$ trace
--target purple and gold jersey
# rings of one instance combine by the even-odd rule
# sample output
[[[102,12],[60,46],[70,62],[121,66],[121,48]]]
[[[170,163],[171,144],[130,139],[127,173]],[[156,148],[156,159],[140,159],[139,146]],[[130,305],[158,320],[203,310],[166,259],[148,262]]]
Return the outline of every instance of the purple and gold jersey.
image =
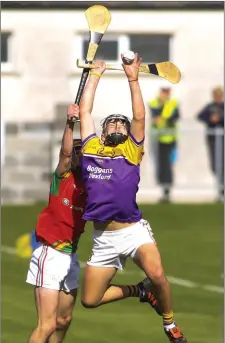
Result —
[[[138,190],[138,186],[140,179],[140,164],[143,154],[143,145],[144,141],[138,143],[130,133],[125,143],[112,147],[103,145],[96,134],[92,134],[83,141],[83,149],[82,168],[83,178],[87,193],[86,207],[83,219],[90,221],[104,222],[110,220],[114,220],[122,223],[127,222],[131,223],[139,221],[142,216],[136,202],[136,194]]]

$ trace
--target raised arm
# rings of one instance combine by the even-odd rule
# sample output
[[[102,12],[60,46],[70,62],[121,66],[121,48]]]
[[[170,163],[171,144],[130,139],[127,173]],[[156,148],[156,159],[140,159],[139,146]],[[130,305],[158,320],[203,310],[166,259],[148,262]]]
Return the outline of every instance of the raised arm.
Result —
[[[94,100],[97,87],[100,79],[105,70],[105,66],[104,62],[100,61],[98,62],[96,61],[97,68],[93,69],[90,73],[90,76],[86,86],[84,90],[80,105],[80,114],[81,134],[81,138],[83,142],[88,136],[96,132],[95,131],[94,121],[91,114],[93,107]]]
[[[67,120],[62,140],[62,143],[59,158],[59,163],[56,170],[58,177],[62,177],[64,173],[70,169],[71,165],[73,146],[73,134],[74,122],[70,121],[72,117],[79,117],[79,106],[74,104],[68,106],[67,111]]]
[[[128,79],[130,89],[131,93],[132,106],[133,114],[133,118],[131,124],[131,133],[132,135],[138,143],[143,141],[145,134],[145,108],[140,87],[138,80],[138,74],[140,65],[142,61],[143,60],[138,58],[138,54],[136,52],[135,57],[133,63],[129,65],[123,63],[123,67],[125,72]],[[122,57],[123,59],[123,54]]]

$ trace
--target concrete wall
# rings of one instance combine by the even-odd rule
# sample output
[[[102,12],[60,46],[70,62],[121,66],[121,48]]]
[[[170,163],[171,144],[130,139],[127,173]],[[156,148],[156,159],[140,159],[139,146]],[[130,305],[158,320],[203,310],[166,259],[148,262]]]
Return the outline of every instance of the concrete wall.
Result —
[[[88,32],[84,11],[1,11],[1,30],[12,31],[11,48],[11,65],[6,66],[2,65],[1,75],[2,79],[2,96],[1,113],[6,124],[6,162],[2,173],[3,201],[24,201],[47,198],[48,188],[47,173],[51,170],[49,159],[51,158],[49,125],[57,116],[64,119],[64,114],[57,105],[73,102],[78,87],[81,70],[75,67],[76,58],[81,58],[77,35]],[[180,101],[182,119],[180,124],[181,130],[179,160],[176,166],[176,185],[173,196],[177,199],[186,199],[211,198],[215,193],[213,180],[208,164],[202,126],[195,121],[194,115],[210,98],[211,87],[223,84],[223,12],[153,12],[149,11],[131,12],[112,11],[112,21],[107,33],[125,34],[130,32],[141,33],[171,33],[173,37],[171,44],[171,60],[182,70],[182,81],[177,85],[173,85],[173,91]],[[93,115],[98,123],[104,115],[117,112],[132,116],[129,90],[123,72],[109,71],[104,76],[98,88]],[[147,130],[146,135],[146,153],[142,166],[142,178],[139,195],[140,200],[154,200],[159,194],[159,190],[155,184],[153,162],[148,150],[149,144]],[[155,95],[161,82],[160,78],[143,75],[140,80],[145,102]],[[60,124],[56,136],[60,136],[64,127]],[[33,123],[32,128],[27,123]]]

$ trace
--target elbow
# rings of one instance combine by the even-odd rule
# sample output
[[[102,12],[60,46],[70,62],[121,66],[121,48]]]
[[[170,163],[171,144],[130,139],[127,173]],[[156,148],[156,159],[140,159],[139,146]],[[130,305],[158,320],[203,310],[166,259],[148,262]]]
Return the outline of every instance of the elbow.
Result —
[[[72,154],[72,147],[70,148],[63,147],[65,146],[62,144],[59,157],[61,158],[59,159],[66,158],[70,158]]]
[[[79,112],[81,116],[86,110],[86,106],[87,108],[86,104],[81,101],[79,108]]]
[[[80,120],[84,120],[86,117],[90,115],[90,113],[89,109],[86,108],[80,109],[80,116],[79,114]]]
[[[196,119],[199,121],[204,121],[203,117],[199,115],[195,117],[197,118]]]
[[[135,113],[134,120],[136,121],[140,121],[138,122],[145,121],[145,112],[141,112],[136,114]]]
[[[84,117],[85,109],[81,107],[80,106],[79,118],[82,119]]]
[[[89,112],[90,108],[90,107],[87,101],[86,102],[83,96],[80,103],[79,110],[80,116],[81,116],[85,115],[86,112]]]

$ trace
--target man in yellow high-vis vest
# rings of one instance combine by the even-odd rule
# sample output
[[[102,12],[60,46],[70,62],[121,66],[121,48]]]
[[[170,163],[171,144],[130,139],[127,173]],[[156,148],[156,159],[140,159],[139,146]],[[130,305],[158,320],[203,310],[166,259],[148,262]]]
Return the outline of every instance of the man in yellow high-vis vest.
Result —
[[[179,111],[178,104],[177,100],[171,97],[171,90],[168,86],[160,88],[158,96],[151,100],[150,100],[148,104],[151,112],[151,126],[152,142],[154,147],[154,151],[156,159],[157,179],[158,183],[163,186],[163,195],[160,201],[165,202],[170,202],[170,193],[173,182],[173,164],[174,160],[173,156],[176,151],[177,135],[177,121],[180,117]]]

